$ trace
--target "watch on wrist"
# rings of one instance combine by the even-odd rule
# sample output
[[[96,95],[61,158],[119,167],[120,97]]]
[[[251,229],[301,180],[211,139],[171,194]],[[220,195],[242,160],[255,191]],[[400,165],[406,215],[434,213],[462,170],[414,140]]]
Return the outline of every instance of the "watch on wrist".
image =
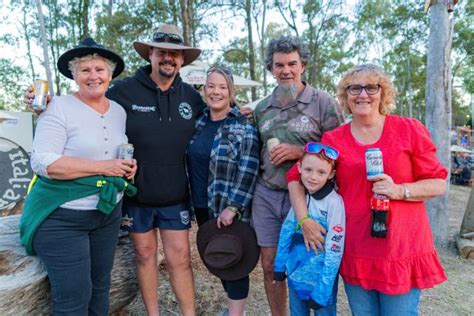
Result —
[[[403,191],[403,199],[406,200],[410,198],[411,196],[411,192],[408,187],[409,186],[407,186],[403,184],[402,183]]]

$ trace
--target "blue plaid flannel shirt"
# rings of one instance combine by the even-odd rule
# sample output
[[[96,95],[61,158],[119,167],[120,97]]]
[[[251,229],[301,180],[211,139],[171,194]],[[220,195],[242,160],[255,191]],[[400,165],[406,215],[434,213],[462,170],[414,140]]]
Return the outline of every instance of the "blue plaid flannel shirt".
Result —
[[[256,128],[244,115],[240,114],[238,107],[234,106],[227,116],[226,120],[218,130],[213,142],[210,157],[208,187],[208,209],[213,213],[215,218],[228,206],[233,206],[239,209],[242,216],[241,220],[247,222],[250,220],[250,209],[259,167],[259,145],[258,136]],[[196,119],[196,131],[190,143],[191,145],[202,130],[209,118],[209,109],[205,108],[202,115]]]

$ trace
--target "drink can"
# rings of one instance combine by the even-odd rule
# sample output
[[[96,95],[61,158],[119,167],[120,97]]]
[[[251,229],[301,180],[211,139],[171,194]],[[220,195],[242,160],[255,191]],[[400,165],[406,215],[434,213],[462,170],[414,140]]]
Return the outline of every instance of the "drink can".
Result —
[[[371,180],[376,176],[384,173],[383,162],[383,158],[381,150],[378,148],[370,148],[366,150],[365,155],[366,164],[367,180]]]
[[[278,138],[271,138],[267,140],[267,148],[270,153],[272,149],[279,144],[280,144],[280,142]]]
[[[45,110],[47,105],[48,85],[48,81],[44,80],[36,80],[34,83],[33,88],[33,92],[35,96],[32,103],[32,108],[35,109],[41,110]]]
[[[125,143],[123,144],[121,144],[119,148],[119,152],[118,159],[122,159],[129,160],[133,159],[134,149],[133,144]]]

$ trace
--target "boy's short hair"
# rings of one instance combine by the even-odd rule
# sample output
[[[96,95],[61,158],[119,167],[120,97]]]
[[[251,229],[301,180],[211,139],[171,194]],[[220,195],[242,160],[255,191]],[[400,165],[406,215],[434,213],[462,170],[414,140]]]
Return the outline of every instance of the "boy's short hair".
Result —
[[[309,155],[316,156],[321,159],[327,162],[331,165],[333,171],[334,170],[335,170],[336,165],[336,161],[327,157],[324,153],[324,151],[320,151],[319,153],[312,153],[304,152],[304,153],[301,159],[301,164],[305,157]]]

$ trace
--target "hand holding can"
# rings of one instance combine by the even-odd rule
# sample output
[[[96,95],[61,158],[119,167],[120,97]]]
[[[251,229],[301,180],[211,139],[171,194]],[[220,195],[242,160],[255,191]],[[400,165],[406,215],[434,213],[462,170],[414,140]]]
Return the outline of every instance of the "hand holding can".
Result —
[[[42,111],[46,109],[47,104],[48,88],[48,81],[44,80],[36,80],[34,83],[33,88],[34,98],[31,105],[34,110],[38,110]]]
[[[274,147],[280,144],[280,142],[278,138],[270,138],[269,140],[268,138],[266,145],[267,143],[267,148],[269,153],[271,152]]]

